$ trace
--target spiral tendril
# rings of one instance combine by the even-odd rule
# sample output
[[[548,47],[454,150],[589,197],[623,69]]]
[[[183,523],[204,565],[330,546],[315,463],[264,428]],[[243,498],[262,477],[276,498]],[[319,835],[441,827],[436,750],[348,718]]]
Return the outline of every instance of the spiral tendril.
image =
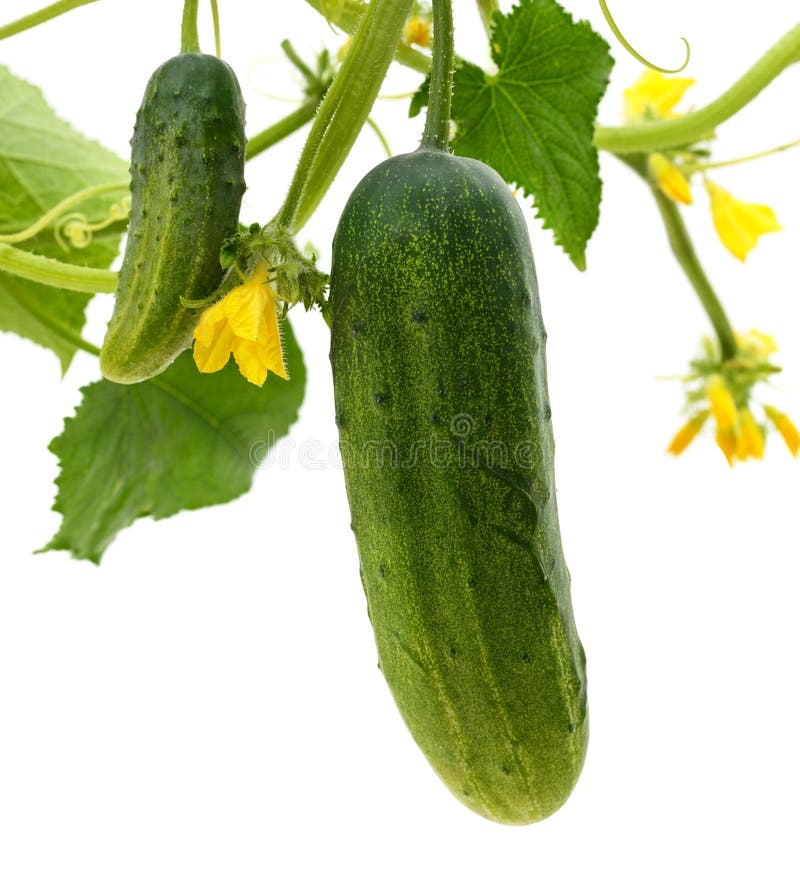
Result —
[[[665,68],[654,64],[642,56],[629,42],[621,32],[612,15],[608,7],[606,0],[599,0],[601,10],[608,25],[614,35],[622,46],[635,58],[641,63],[651,69],[666,74],[676,74],[681,72],[686,68],[689,63],[691,55],[690,45],[688,41],[684,36],[680,38],[684,44],[685,50],[685,57],[681,66],[677,68]]]
[[[91,224],[84,213],[73,212],[65,215],[65,211],[86,200],[106,193],[127,188],[127,184],[116,183],[99,185],[82,190],[67,197],[40,217],[32,224],[21,231],[0,236],[0,243],[16,244],[33,238],[52,224],[54,237],[62,249],[68,250],[69,246],[64,240],[65,235],[73,247],[81,248],[86,247],[91,243],[91,234],[115,222],[126,219],[130,211],[130,194],[126,194],[117,202],[110,206],[107,219]]]
[[[110,206],[106,218],[91,224],[85,214],[78,212],[67,214],[59,219],[53,230],[55,240],[63,250],[87,248],[92,242],[94,233],[106,228],[114,223],[126,219],[130,212],[131,202],[131,196],[127,194]]]

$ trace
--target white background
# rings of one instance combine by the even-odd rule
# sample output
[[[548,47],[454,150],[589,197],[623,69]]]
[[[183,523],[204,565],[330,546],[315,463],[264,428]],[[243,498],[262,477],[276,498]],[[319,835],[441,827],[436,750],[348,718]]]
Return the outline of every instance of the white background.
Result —
[[[708,324],[668,252],[650,195],[620,164],[603,155],[604,203],[584,275],[577,273],[536,221],[530,222],[547,326],[561,519],[577,622],[588,655],[592,733],[586,769],[570,801],[554,816],[535,827],[503,828],[473,815],[443,788],[406,732],[377,668],[340,471],[325,462],[336,441],[325,327],[317,315],[292,315],[310,369],[306,402],[279,461],[257,474],[252,493],[233,503],[160,522],[141,520],[118,537],[99,567],[58,554],[31,555],[59,526],[52,505],[57,463],[46,447],[80,399],[77,388],[99,376],[95,360],[80,353],[62,383],[55,356],[7,333],[0,339],[0,551],[0,878],[83,878],[450,878],[797,878],[798,759],[798,466],[774,436],[765,461],[729,467],[707,436],[676,461],[663,452],[680,419],[681,388],[657,377],[682,373]],[[147,76],[178,47],[179,1],[105,0],[0,44],[0,62],[37,84],[66,119],[123,155]],[[703,191],[686,215],[710,274],[739,329],[755,326],[778,337],[784,367],[771,400],[800,419],[800,317],[797,258],[800,241],[800,152],[716,173],[713,178],[744,199],[773,205],[786,231],[766,237],[742,268],[715,239]],[[676,0],[664,5],[616,0],[617,19],[640,50],[667,65],[681,59],[680,34],[693,42],[691,101],[705,104],[796,21],[795,4],[770,0],[755,5]],[[298,87],[277,46],[288,35],[305,58],[342,40],[299,0],[221,0],[224,53],[243,81],[251,135],[292,109],[264,94],[293,98]],[[716,156],[726,159],[800,137],[800,67],[789,71],[734,121],[720,128]],[[251,163],[245,219],[267,221],[284,194],[303,136],[297,135]],[[318,245],[327,269],[332,231],[349,190],[383,154],[367,130],[302,238]],[[414,147],[421,121],[407,122],[402,102],[386,100],[374,111],[396,152]],[[457,51],[482,64],[485,46],[472,2],[456,0]],[[622,90],[641,70],[615,46],[618,61],[600,119],[618,121]],[[86,334],[99,343],[112,301],[97,297]],[[594,2],[576,0],[567,5],[611,39]],[[40,2],[5,1],[0,15],[7,22],[38,7]],[[383,89],[388,93],[414,88],[419,78],[401,69]],[[318,441],[323,452],[308,456],[308,441]]]

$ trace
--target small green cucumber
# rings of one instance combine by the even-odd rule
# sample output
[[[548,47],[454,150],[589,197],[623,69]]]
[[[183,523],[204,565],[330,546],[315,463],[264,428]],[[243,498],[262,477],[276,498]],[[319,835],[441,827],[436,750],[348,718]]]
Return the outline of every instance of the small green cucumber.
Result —
[[[235,74],[226,63],[209,54],[185,53],[165,61],[150,78],[137,117],[132,139],[131,178],[132,201],[127,243],[119,277],[114,310],[101,351],[100,366],[105,378],[122,383],[140,382],[164,370],[190,343],[201,311],[183,306],[181,299],[201,300],[212,294],[223,278],[219,252],[225,239],[236,232],[242,196],[244,192],[244,104]]]
[[[437,773],[458,798],[478,813],[502,823],[525,824],[542,819],[562,805],[574,787],[584,761],[588,734],[585,657],[573,620],[569,574],[563,558],[554,487],[554,448],[546,379],[545,342],[533,257],[523,215],[503,179],[482,162],[422,148],[383,162],[363,179],[348,200],[334,238],[330,298],[332,322],[331,358],[340,446],[361,572],[382,671],[408,727]]]

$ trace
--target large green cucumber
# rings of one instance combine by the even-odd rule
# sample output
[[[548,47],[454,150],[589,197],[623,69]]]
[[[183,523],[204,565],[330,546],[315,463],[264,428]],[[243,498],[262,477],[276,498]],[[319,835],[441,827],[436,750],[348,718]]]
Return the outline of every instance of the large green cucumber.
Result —
[[[190,344],[200,311],[183,306],[181,298],[201,300],[213,293],[223,278],[219,252],[226,237],[236,232],[244,186],[244,104],[235,74],[226,63],[209,54],[185,53],[167,60],[150,77],[137,118],[132,139],[131,179],[132,201],[127,244],[120,272],[115,305],[100,355],[100,368],[107,379],[124,383],[140,382],[164,370]]]
[[[382,670],[405,721],[435,770],[460,800],[485,817],[511,824],[534,823],[558,809],[574,787],[584,761],[588,732],[584,653],[573,622],[569,577],[562,551],[555,497],[552,428],[546,381],[545,344],[533,258],[523,215],[502,178],[481,162],[426,148],[387,160],[365,176],[347,202],[334,239],[330,297],[332,318],[331,358],[341,452],[361,571]]]

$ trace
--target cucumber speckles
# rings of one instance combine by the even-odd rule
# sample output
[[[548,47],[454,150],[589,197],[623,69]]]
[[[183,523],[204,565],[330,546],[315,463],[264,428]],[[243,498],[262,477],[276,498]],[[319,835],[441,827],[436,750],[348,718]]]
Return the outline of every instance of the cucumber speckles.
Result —
[[[482,163],[427,148],[388,160],[368,174],[349,199],[335,236],[331,282],[332,362],[337,417],[354,533],[382,670],[412,734],[441,778],[466,805],[492,819],[514,825],[538,821],[556,810],[571,792],[583,764],[588,734],[584,654],[573,622],[568,572],[562,555],[553,478],[553,445],[544,356],[545,339],[532,254],[523,216],[502,178]]]
[[[183,306],[180,298],[201,300],[212,294],[223,278],[219,254],[224,239],[236,232],[244,185],[244,104],[233,69],[214,56],[188,52],[170,59],[158,68],[149,80],[137,118],[132,141],[131,177],[132,201],[128,240],[120,273],[114,310],[101,351],[100,364],[105,378],[124,383],[140,382],[162,371],[189,345],[200,311]]]

